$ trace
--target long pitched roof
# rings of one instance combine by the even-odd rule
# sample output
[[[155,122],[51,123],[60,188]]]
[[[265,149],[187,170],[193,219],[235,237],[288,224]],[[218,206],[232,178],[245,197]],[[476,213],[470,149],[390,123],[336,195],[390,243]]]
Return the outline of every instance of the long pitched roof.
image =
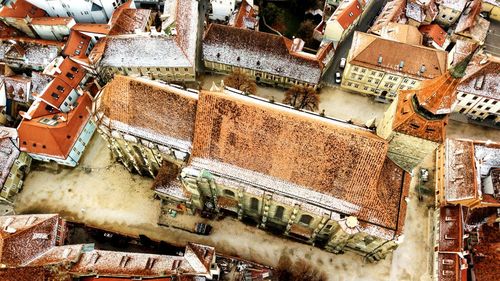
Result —
[[[4,131],[2,129],[5,127],[0,127],[0,186],[4,186],[3,185],[10,173],[10,169],[19,155],[19,150],[15,146],[13,142],[8,138],[4,138],[3,135]]]
[[[373,35],[355,31],[352,46],[348,58],[349,63],[396,73],[404,73],[416,78],[433,78],[445,73],[447,68],[447,52],[418,45],[412,45],[386,39]],[[404,66],[400,70],[401,61]],[[420,58],[417,60],[413,59],[416,57]]]
[[[193,138],[196,109],[198,96],[194,93],[150,80],[116,75],[114,79],[107,85],[100,99],[100,106],[98,110],[103,112],[105,117],[109,119],[111,127],[149,140],[158,143],[165,144],[190,151]]]
[[[369,131],[348,124],[293,110],[287,107],[272,104],[250,97],[228,92],[224,93],[201,92],[198,105],[191,165],[202,167],[208,171],[267,189],[279,194],[321,206],[326,209],[358,216],[362,220],[395,230],[398,226],[398,216],[404,191],[404,172],[386,157],[388,146],[387,142]]]
[[[322,63],[312,55],[310,57],[300,56],[291,51],[292,41],[284,37],[268,33],[238,28],[216,24],[211,24],[204,37],[202,51],[204,60],[209,61],[266,72],[276,75],[283,76],[313,84],[318,84],[321,76],[322,68]]]
[[[406,0],[389,0],[385,5],[373,24],[369,30],[372,33],[379,34],[381,29],[390,22],[397,22],[400,18],[404,17],[404,13],[406,4]]]

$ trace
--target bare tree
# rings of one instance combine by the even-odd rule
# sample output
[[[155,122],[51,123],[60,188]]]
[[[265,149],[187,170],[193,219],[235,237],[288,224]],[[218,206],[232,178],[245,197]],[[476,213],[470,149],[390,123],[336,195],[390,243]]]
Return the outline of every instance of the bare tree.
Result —
[[[282,255],[279,260],[278,265],[275,269],[274,276],[274,281],[286,281],[290,280],[299,281],[326,281],[327,277],[325,273],[319,270],[304,259],[301,259],[293,263],[287,255]]]
[[[257,90],[257,87],[255,82],[250,76],[243,72],[239,70],[234,70],[224,81],[225,85],[237,89],[246,93],[253,94],[255,94]]]
[[[300,85],[294,85],[286,91],[285,96],[282,103],[288,104],[298,109],[306,109],[312,111],[318,110],[319,100],[319,96],[317,92],[314,88]]]

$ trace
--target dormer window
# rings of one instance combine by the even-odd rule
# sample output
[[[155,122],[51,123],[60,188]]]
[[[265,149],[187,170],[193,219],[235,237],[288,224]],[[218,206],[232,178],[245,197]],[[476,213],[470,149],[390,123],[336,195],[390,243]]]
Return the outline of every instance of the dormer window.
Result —
[[[64,87],[60,85],[59,84],[56,88],[58,91],[63,92],[64,92]]]
[[[260,66],[260,61],[257,61],[256,65],[257,63],[257,66]]]
[[[58,94],[53,92],[52,94],[51,92],[51,97],[57,100],[58,98],[59,100],[59,95]]]
[[[73,74],[68,72],[67,74],[66,72],[66,77],[68,77],[70,79],[74,79],[74,75]]]
[[[78,73],[78,68],[74,66],[72,66],[71,69],[72,72]]]

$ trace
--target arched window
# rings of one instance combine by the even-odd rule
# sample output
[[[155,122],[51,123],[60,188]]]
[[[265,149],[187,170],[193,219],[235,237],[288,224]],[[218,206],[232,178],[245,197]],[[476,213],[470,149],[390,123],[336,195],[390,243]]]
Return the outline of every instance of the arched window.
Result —
[[[226,189],[224,191],[224,195],[231,197],[235,197],[235,193],[233,191]]]
[[[253,198],[253,196],[250,200],[250,206],[251,210],[256,211],[258,211],[259,207],[259,200],[257,198]]]
[[[309,225],[311,222],[313,218],[312,217],[312,216],[305,214],[303,215],[302,215],[299,221],[301,223],[305,225]]]
[[[274,217],[274,218],[279,219],[283,219],[284,211],[284,207],[282,206],[277,206],[276,211]]]

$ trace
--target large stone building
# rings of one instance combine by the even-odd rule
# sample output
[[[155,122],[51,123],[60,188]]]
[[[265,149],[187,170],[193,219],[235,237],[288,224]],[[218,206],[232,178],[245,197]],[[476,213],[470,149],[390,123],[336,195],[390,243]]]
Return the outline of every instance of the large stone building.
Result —
[[[172,179],[171,183],[161,181],[161,200],[171,208],[190,213],[201,211],[228,214],[253,223],[262,228],[283,234],[303,242],[313,244],[335,253],[353,251],[371,260],[382,259],[397,246],[403,230],[410,176],[387,157],[388,142],[378,137],[370,130],[311,113],[301,112],[284,105],[269,102],[228,88],[223,92],[201,92],[198,101],[195,125],[193,147],[189,161],[181,173],[182,184],[175,182],[175,171],[160,172],[162,177]]]
[[[500,87],[499,83],[500,79],[500,58],[487,55],[475,55],[466,70],[466,74],[457,88],[458,93],[457,98],[457,103],[455,111],[477,120],[490,122],[493,124],[500,125]]]
[[[422,46],[422,36],[418,30],[412,26],[393,23],[388,23],[381,32],[382,37],[355,31],[352,46],[349,52],[342,79],[342,87],[354,91],[375,96],[382,101],[389,101],[395,98],[397,91],[418,88],[422,80],[438,77],[446,72],[447,64],[447,53],[444,51]],[[416,56],[420,59],[415,60]]]
[[[333,54],[332,44],[325,44],[314,54],[303,51],[304,41],[298,38],[291,40],[285,37],[267,33],[216,24],[211,24],[204,37],[202,53],[205,69],[211,72],[226,74],[236,70],[242,71],[255,78],[256,81],[272,85],[287,87],[298,84],[315,87],[319,86],[321,76],[331,61]]]
[[[111,82],[106,85],[96,99],[93,114],[98,127],[98,131],[108,142],[115,157],[125,165],[129,170],[154,177],[164,160],[181,166],[187,160],[191,151],[193,137],[196,108],[198,97],[197,92],[193,90],[185,90],[180,87],[146,79],[129,77],[117,75]]]
[[[437,148],[439,144],[444,142],[446,133],[445,128],[448,121],[448,114],[451,112],[456,99],[456,90],[461,79],[465,74],[465,69],[472,55],[468,55],[463,61],[456,65],[445,73],[433,79],[424,81],[417,89],[400,91],[398,96],[393,102],[386,112],[377,129],[378,135],[389,141],[389,157],[396,163],[407,171],[411,172],[423,159]]]

